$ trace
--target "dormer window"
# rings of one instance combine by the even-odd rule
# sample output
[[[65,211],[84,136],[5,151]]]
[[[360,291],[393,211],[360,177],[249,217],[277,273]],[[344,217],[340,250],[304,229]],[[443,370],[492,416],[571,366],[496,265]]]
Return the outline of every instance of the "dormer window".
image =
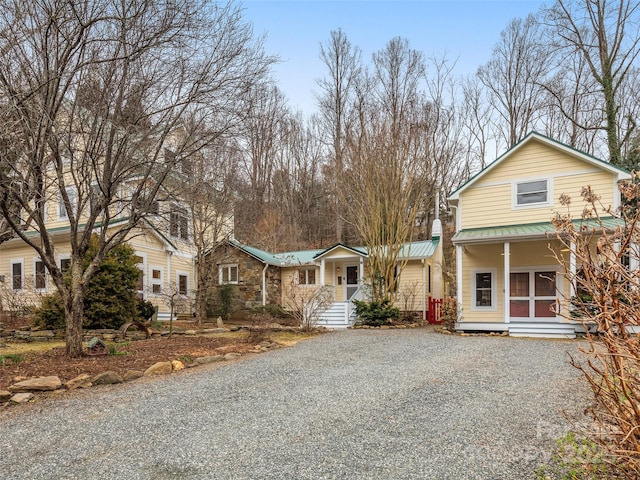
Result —
[[[513,186],[514,202],[514,207],[521,207],[534,206],[549,205],[550,203],[551,194],[550,190],[551,182],[549,179],[537,179],[527,181],[515,182]]]

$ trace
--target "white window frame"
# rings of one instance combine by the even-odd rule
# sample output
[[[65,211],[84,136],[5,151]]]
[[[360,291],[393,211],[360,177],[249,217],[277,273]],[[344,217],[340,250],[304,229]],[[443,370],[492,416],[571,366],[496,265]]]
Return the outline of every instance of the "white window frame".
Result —
[[[155,265],[150,265],[149,268],[150,275],[149,276],[150,291],[148,292],[152,295],[157,296],[162,295],[163,291],[164,270],[161,266]],[[160,278],[158,279],[153,278],[153,271],[160,271]],[[154,286],[159,286],[159,292],[154,292]]]
[[[138,262],[137,265],[138,269],[142,272],[142,290],[136,288],[136,292],[141,299],[146,299],[145,284],[146,279],[148,278],[146,270],[147,262],[147,257],[146,253],[139,252],[134,250],[134,256],[142,259],[142,262]]]
[[[58,195],[57,212],[57,220],[69,220],[69,215],[64,204],[62,196],[59,191]],[[76,213],[73,209],[77,203],[77,191],[75,187],[67,187],[66,191],[70,201],[74,215]]]
[[[237,263],[228,263],[219,265],[219,285],[226,284],[238,284],[239,280],[239,268]],[[231,268],[236,268],[236,281],[229,280],[225,281],[223,279],[223,272],[226,268],[227,272],[227,278],[231,279]]]
[[[304,286],[315,287],[317,284],[317,279],[318,275],[316,267],[302,267],[297,269],[298,281],[298,285]],[[312,283],[309,282],[309,271],[314,271],[314,282]],[[300,274],[304,272],[304,277],[305,281],[303,282],[300,281]]]
[[[62,261],[65,260],[70,260],[71,257],[70,254],[62,254],[58,256],[57,263],[58,267],[63,275],[64,273],[62,269]]]
[[[189,212],[187,208],[183,206],[177,204],[173,204],[170,208],[168,213],[169,217],[169,236],[183,241],[188,241],[191,237],[191,228],[189,220]],[[172,216],[175,215],[178,220],[176,235],[172,234]],[[181,218],[184,218],[186,231],[183,232],[183,227]]]
[[[497,273],[497,268],[488,267],[486,268],[475,268],[471,270],[471,276],[470,289],[471,293],[470,306],[472,311],[497,311],[498,306],[497,297],[497,284],[498,280]],[[476,295],[476,274],[489,273],[491,276],[491,306],[477,306],[476,303],[477,298]]]
[[[33,285],[34,289],[38,292],[42,292],[47,291],[48,283],[48,272],[42,261],[40,257],[33,258]],[[43,264],[44,268],[44,284],[45,284],[43,288],[38,288],[36,283],[37,281],[37,273],[36,266],[38,262]]]
[[[25,282],[25,267],[23,258],[10,259],[10,280],[11,290],[15,292],[19,292],[24,290]],[[21,265],[20,282],[20,288],[14,288],[14,265]]]
[[[179,295],[186,297],[190,296],[190,276],[189,272],[181,271],[177,271],[176,274],[176,289]],[[181,293],[180,290],[180,277],[182,276],[186,277],[187,284],[186,293],[186,294]]]
[[[551,206],[553,203],[553,177],[539,177],[535,178],[531,178],[512,181],[512,208],[515,210]],[[547,189],[546,188],[547,196],[546,201],[542,202],[526,203],[522,204],[518,203],[518,186],[524,184],[536,182],[540,182],[545,180]]]

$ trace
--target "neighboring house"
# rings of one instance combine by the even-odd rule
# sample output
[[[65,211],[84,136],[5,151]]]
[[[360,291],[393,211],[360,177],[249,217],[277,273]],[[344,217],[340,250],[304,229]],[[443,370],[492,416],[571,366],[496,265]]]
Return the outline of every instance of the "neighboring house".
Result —
[[[159,202],[154,213],[140,222],[139,226],[130,232],[126,241],[134,250],[141,273],[138,285],[138,296],[150,301],[157,307],[158,319],[167,321],[170,315],[169,298],[173,294],[176,313],[191,315],[193,311],[193,292],[196,288],[195,251],[191,238],[191,226],[187,209],[174,199]],[[55,292],[55,287],[44,265],[34,250],[15,235],[0,245],[0,291],[3,309],[11,311],[31,305],[38,305],[42,296]],[[53,235],[57,265],[65,270],[69,264],[70,252],[70,232],[68,216],[60,198],[47,202],[45,220],[48,231]],[[122,220],[114,219],[110,223],[114,229],[127,220],[127,207],[121,210]],[[27,235],[35,237],[39,235],[36,231],[27,231]],[[75,203],[75,195],[70,188],[70,200]]]
[[[588,185],[599,195],[604,206],[618,209],[621,199],[617,184],[630,178],[629,172],[534,132],[529,135],[451,194],[448,200],[456,213],[456,233],[452,239],[456,252],[456,271],[459,312],[458,331],[504,331],[517,336],[551,336],[574,337],[582,324],[564,319],[559,313],[563,301],[575,295],[566,274],[575,272],[579,266],[572,254],[565,253],[571,272],[565,272],[550,249],[560,252],[561,248],[550,221],[555,212],[566,212],[566,208],[560,204],[559,197],[563,194],[571,196],[574,216],[582,213],[581,189]],[[606,223],[609,215],[601,211]]]
[[[318,324],[335,327],[346,327],[355,322],[352,300],[365,298],[366,284],[367,249],[363,247],[353,247],[339,243],[326,249],[296,251],[273,254],[231,239],[226,241],[216,250],[214,263],[218,266],[218,284],[233,284],[238,286],[238,294],[245,309],[268,304],[280,305],[286,308],[291,305],[291,290],[314,292],[320,288],[330,288],[334,303],[321,316]],[[404,246],[400,258],[408,261],[400,274],[397,305],[401,310],[416,313],[425,319],[429,298],[441,298],[443,294],[443,262],[440,221],[436,220],[431,240],[413,242]]]

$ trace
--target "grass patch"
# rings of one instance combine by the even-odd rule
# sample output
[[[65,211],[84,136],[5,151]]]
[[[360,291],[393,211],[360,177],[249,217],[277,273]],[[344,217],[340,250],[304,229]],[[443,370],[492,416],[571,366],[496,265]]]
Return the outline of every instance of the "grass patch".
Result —
[[[8,343],[6,347],[2,348],[2,355],[8,355],[17,354],[21,355],[45,353],[56,348],[65,347],[65,343],[62,341],[48,341],[44,342],[16,343]]]
[[[589,438],[580,438],[571,432],[556,441],[556,450],[549,464],[539,467],[536,471],[536,480],[580,480],[617,479],[623,478],[614,473],[613,468],[606,460],[606,456],[601,446]]]
[[[23,356],[19,354],[2,354],[4,355],[0,355],[0,366],[4,365],[9,361],[14,364],[18,364],[24,360]]]

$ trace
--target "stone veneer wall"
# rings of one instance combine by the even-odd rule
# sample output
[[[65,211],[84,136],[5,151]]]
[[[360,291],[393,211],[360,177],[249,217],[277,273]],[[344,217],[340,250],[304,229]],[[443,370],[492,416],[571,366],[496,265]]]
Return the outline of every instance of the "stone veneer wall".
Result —
[[[233,246],[227,245],[215,253],[214,267],[216,271],[216,285],[220,281],[217,271],[220,264],[238,264],[238,283],[235,287],[233,309],[249,309],[262,305],[262,273],[264,264]],[[281,300],[281,275],[279,267],[269,266],[266,273],[267,304],[279,305]]]

